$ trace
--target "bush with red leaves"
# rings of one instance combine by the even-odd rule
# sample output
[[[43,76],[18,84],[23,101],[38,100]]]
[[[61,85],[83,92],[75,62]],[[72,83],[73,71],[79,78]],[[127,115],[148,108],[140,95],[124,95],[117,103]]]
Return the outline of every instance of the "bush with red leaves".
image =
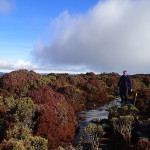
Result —
[[[139,141],[135,146],[135,150],[150,150],[150,141],[144,139],[140,139]]]
[[[65,96],[65,97],[68,102],[69,103],[70,103],[72,107],[73,107],[75,111],[81,111],[85,106],[86,100],[84,96],[83,95],[83,91],[73,86],[67,86],[65,87],[59,88],[59,89],[58,91]]]
[[[83,89],[85,85],[87,82],[88,81],[83,78],[83,74],[82,76],[80,75],[72,75],[70,76],[69,77],[69,83],[70,83],[75,86],[81,89]]]
[[[12,143],[0,143],[0,150],[11,150],[12,149],[14,144]]]
[[[150,76],[147,76],[143,78],[143,82],[146,83],[144,84],[148,86],[150,83]]]
[[[10,73],[7,73],[0,78],[0,88],[2,89],[3,93],[1,91],[1,95],[4,97],[9,95],[10,96],[14,95],[13,96],[18,98],[19,97],[20,97],[23,91],[24,87],[27,83],[32,82],[30,81],[35,82],[39,77],[40,79],[41,75],[34,72],[35,71],[21,70],[17,70],[19,71],[14,71]],[[4,95],[4,91],[6,91],[6,95]]]
[[[105,88],[101,81],[96,79],[95,77],[95,79],[93,78],[89,81],[89,85],[90,83],[92,87],[95,87],[95,91],[88,96],[89,101],[100,101],[98,100],[102,101],[103,99],[103,101],[107,99],[107,93]],[[97,91],[96,89],[97,87]]]
[[[44,138],[48,139],[48,145],[49,149],[52,148],[59,146],[61,142],[65,142],[67,143],[73,141],[75,136],[76,127],[78,127],[77,119],[74,113],[74,109],[71,106],[66,100],[64,96],[59,93],[55,92],[48,86],[42,86],[34,90],[28,92],[28,96],[31,97],[35,104],[37,104],[38,111],[37,116],[37,122],[34,128],[34,134],[39,135]]]
[[[145,89],[141,90],[138,92],[136,104],[137,108],[141,111],[144,111],[148,113],[146,113],[148,118],[149,116],[150,118],[150,90],[148,89]]]

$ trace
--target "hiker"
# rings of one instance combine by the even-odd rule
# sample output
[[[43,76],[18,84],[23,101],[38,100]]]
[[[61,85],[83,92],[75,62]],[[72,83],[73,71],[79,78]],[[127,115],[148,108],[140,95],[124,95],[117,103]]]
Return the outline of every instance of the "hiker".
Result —
[[[132,93],[132,84],[129,76],[128,75],[126,70],[124,70],[123,73],[123,75],[121,76],[119,81],[118,84],[120,92],[121,102],[124,102],[126,105],[126,103],[128,99],[128,93],[129,87]]]

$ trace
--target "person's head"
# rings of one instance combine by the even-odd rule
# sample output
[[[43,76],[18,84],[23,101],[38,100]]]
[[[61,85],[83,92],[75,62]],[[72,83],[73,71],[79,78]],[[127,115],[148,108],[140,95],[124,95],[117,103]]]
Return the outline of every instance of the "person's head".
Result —
[[[123,75],[127,75],[127,71],[125,69],[123,72]]]

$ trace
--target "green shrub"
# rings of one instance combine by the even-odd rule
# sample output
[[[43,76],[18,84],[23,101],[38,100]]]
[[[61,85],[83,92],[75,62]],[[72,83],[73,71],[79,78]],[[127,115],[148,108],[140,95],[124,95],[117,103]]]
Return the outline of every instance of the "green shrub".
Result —
[[[98,88],[97,87],[92,85],[93,84],[87,83],[85,87],[88,93],[94,93],[98,91]]]
[[[75,93],[80,94],[84,93],[83,92],[83,91],[77,88],[75,88]]]
[[[57,150],[64,150],[64,148],[60,146],[59,146]]]
[[[83,137],[79,137],[84,141],[85,140],[87,140],[92,143],[92,147],[94,147],[98,149],[99,145],[100,145],[100,141],[99,140],[105,133],[102,126],[100,125],[94,126],[96,125],[90,124],[89,125],[83,128],[83,131],[88,135],[88,139],[85,139],[83,135]]]
[[[24,145],[22,141],[16,141],[12,149],[13,150],[26,150],[26,147],[25,149]]]
[[[26,98],[15,99],[12,97],[10,98],[5,98],[4,100],[4,104],[7,105],[8,109],[8,111],[12,119],[15,123],[22,123],[24,126],[32,124],[31,123],[31,118],[33,117],[35,110],[35,106],[33,102],[30,98],[24,97]]]
[[[71,83],[75,85],[79,84],[79,81],[77,77],[73,77],[71,76],[69,77],[70,83]]]
[[[125,116],[114,117],[111,119],[113,126],[114,132],[120,133],[126,141],[130,142],[132,134],[131,136],[131,134],[133,127],[134,117],[132,115],[129,115]]]
[[[47,150],[47,142],[49,141],[39,136],[32,136],[30,129],[26,127],[22,127],[15,125],[13,128],[8,130],[7,133],[7,140],[5,140],[2,142],[9,144],[7,143],[11,144],[9,143],[14,143],[13,146],[12,150],[25,150],[23,149],[28,150]]]

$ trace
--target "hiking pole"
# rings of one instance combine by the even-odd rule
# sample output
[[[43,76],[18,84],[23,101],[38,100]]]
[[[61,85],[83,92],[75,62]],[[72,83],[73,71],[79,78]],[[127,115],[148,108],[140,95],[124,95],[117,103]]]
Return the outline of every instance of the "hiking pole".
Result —
[[[134,103],[134,107],[136,102],[137,97],[137,93],[136,92]]]

